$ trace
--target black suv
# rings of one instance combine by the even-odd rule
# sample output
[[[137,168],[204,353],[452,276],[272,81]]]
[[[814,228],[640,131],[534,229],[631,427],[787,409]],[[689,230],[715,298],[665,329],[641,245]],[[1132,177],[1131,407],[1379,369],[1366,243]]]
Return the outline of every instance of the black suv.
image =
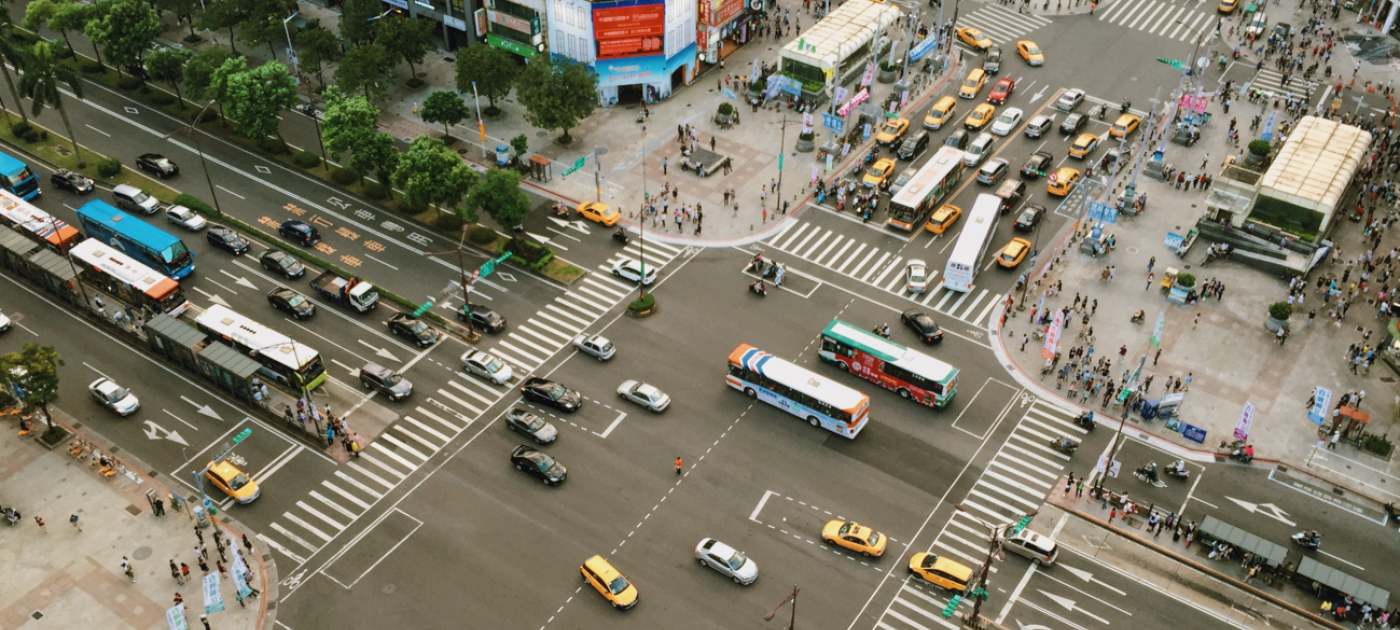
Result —
[[[507,319],[485,306],[467,303],[462,309],[457,310],[457,318],[463,322],[470,321],[474,327],[480,328],[492,333],[497,333],[504,329],[507,324]]]
[[[391,332],[397,336],[406,337],[421,347],[431,346],[438,341],[440,336],[437,330],[428,325],[423,321],[403,313],[396,313],[386,322]]]
[[[278,229],[278,233],[284,237],[303,246],[312,246],[321,241],[321,236],[315,227],[305,222],[297,220],[290,220],[282,223]]]
[[[206,232],[206,240],[214,247],[228,252],[237,256],[248,252],[250,247],[249,242],[243,237],[232,229],[218,225],[210,225]]]
[[[905,160],[911,160],[926,149],[930,142],[930,136],[929,132],[925,130],[921,130],[904,140],[897,150],[897,158]]]
[[[997,190],[996,195],[1001,198],[1000,213],[1005,214],[1023,199],[1027,190],[1027,186],[1024,181],[1017,179],[1008,179],[1003,181]]]

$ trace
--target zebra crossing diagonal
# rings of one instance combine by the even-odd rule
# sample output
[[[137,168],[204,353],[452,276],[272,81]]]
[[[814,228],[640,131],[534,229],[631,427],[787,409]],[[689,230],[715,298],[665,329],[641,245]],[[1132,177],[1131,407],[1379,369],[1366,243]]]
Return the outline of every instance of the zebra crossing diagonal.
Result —
[[[997,5],[989,5],[970,13],[958,16],[959,27],[971,26],[977,28],[998,44],[1011,44],[1031,32],[1050,24],[1051,20],[1040,16],[1029,14],[1021,14]]]
[[[960,504],[964,509],[955,512],[930,547],[930,552],[976,568],[984,561],[989,541],[987,523],[996,524],[1015,522],[1042,504],[1046,495],[1054,489],[1070,458],[1050,446],[1049,441],[1064,435],[1082,436],[1086,431],[1074,423],[1072,414],[1037,398],[1031,405]],[[901,587],[873,627],[880,630],[927,630],[939,626],[953,630],[958,626],[941,616],[950,599],[948,593],[930,587],[927,583],[911,575]],[[989,570],[997,572],[994,564]]]
[[[1264,68],[1258,71],[1249,84],[1249,91],[1262,91],[1268,98],[1281,97],[1290,97],[1297,98],[1309,96],[1313,93],[1313,88],[1318,84],[1298,78],[1292,79],[1285,86],[1283,82],[1284,73]]]
[[[1099,20],[1175,40],[1189,42],[1214,25],[1215,15],[1198,10],[1199,3],[1186,3],[1178,4],[1161,0],[1115,0],[1115,2],[1098,14]]]

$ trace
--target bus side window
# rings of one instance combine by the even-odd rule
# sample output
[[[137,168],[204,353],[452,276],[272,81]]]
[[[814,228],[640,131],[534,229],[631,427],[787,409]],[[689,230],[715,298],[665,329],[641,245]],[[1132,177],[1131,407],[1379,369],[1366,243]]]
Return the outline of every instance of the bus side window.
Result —
[[[841,344],[833,339],[824,337],[822,342],[821,349],[842,356],[850,358],[854,356],[854,350]]]
[[[730,364],[728,370],[728,375],[737,378],[744,379],[744,371],[741,367],[736,365]]]

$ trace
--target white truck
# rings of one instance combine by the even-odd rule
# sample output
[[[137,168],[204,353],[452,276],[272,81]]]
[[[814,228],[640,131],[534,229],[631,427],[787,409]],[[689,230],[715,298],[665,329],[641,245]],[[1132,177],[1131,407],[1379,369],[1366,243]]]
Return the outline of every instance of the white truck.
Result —
[[[322,296],[335,302],[343,304],[361,313],[369,312],[376,307],[379,299],[379,294],[377,290],[372,284],[353,277],[348,278],[340,276],[332,271],[326,271],[310,281],[311,286],[317,290]]]

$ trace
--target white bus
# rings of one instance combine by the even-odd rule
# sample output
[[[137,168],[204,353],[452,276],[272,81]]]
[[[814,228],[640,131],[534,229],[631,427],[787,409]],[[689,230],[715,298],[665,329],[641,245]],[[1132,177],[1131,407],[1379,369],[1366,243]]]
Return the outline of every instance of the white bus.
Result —
[[[746,344],[741,344],[729,355],[726,381],[730,386],[764,402],[804,419],[814,427],[821,427],[850,439],[854,439],[868,422],[869,397],[859,392]]]
[[[98,239],[86,239],[71,248],[70,255],[81,264],[82,277],[86,281],[120,297],[126,303],[154,313],[165,313],[177,318],[191,306],[178,283],[148,267]]]
[[[963,158],[964,152],[954,147],[942,146],[935,154],[892,198],[887,210],[890,226],[909,231],[922,227],[936,206],[944,200],[961,181],[964,170]]]
[[[982,258],[986,251],[998,220],[1001,201],[999,197],[989,194],[979,194],[966,220],[946,266],[941,282],[944,288],[965,293],[971,289],[973,281],[979,269]]]
[[[260,372],[265,378],[278,384],[296,389],[298,393],[312,390],[327,379],[322,359],[318,352],[221,305],[213,305],[194,319],[198,328],[207,335],[215,336],[243,354],[259,362],[262,366]]]

